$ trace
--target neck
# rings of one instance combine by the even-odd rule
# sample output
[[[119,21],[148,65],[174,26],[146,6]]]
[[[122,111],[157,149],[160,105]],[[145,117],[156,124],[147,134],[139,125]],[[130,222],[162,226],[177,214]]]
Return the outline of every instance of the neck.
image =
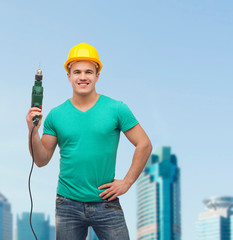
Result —
[[[97,101],[100,95],[101,94],[99,94],[94,91],[90,94],[86,95],[81,95],[73,94],[73,97],[70,99],[74,106],[81,107],[93,104],[94,103]]]

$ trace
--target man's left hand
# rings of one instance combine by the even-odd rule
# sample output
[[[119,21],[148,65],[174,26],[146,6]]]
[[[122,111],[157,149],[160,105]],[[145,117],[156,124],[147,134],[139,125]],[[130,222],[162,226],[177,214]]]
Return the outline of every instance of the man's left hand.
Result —
[[[113,179],[115,180],[111,183],[104,184],[97,188],[100,190],[101,189],[108,188],[99,195],[101,197],[104,199],[110,198],[108,200],[108,201],[112,201],[113,200],[119,196],[122,195],[127,192],[130,187],[131,186],[124,181],[125,180],[121,180]],[[108,197],[112,196],[111,197],[111,198]]]

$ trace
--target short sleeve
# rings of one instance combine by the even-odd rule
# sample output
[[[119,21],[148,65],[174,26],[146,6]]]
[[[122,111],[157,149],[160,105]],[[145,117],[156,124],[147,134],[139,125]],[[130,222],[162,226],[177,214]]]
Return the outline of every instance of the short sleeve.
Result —
[[[122,102],[119,103],[118,112],[118,117],[119,127],[122,132],[126,131],[138,124],[138,122],[133,114],[127,105]]]
[[[54,125],[53,118],[52,114],[53,116],[53,112],[51,111],[50,111],[46,118],[44,122],[43,135],[46,134],[50,135],[57,136],[56,131]]]

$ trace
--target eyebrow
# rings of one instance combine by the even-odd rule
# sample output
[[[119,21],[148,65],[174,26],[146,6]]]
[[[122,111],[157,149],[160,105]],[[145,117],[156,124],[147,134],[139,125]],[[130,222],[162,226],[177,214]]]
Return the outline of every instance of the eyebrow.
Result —
[[[83,70],[83,71],[87,72],[88,71],[94,72],[94,70],[90,69],[87,69]],[[82,70],[78,69],[74,69],[76,70],[73,70],[73,72],[81,72]]]

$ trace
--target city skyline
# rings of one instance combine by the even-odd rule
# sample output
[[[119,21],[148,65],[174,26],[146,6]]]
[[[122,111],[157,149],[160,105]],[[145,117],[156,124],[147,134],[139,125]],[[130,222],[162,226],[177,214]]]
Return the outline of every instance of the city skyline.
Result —
[[[42,108],[43,116],[42,124],[49,111],[72,96],[72,91],[63,66],[71,47],[81,42],[87,42],[97,49],[103,66],[97,86],[97,92],[126,103],[129,107],[150,138],[154,149],[158,146],[172,146],[173,151],[179,158],[179,166],[182,170],[181,188],[182,216],[182,234],[184,239],[195,240],[195,225],[198,215],[203,209],[202,199],[214,195],[232,195],[233,167],[232,137],[233,133],[233,99],[232,95],[233,83],[233,71],[232,67],[233,57],[233,34],[232,30],[233,14],[233,2],[228,0],[223,2],[215,1],[152,1],[142,2],[137,0],[133,2],[120,0],[112,5],[103,1],[98,2],[88,1],[79,2],[75,1],[54,3],[42,0],[36,6],[34,2],[26,0],[22,2],[3,1],[0,3],[1,33],[2,37],[0,67],[1,71],[0,118],[1,145],[0,190],[12,204],[12,214],[27,212],[31,209],[27,185],[28,177],[31,165],[31,159],[28,149],[28,130],[25,117],[30,107],[32,88],[36,71],[39,65],[43,72],[44,99]],[[34,168],[31,185],[35,212],[43,212],[49,215],[51,224],[55,224],[55,206],[56,190],[59,171],[59,149],[57,148],[49,164],[43,168]],[[136,185],[134,184],[126,194],[120,196],[131,238],[136,240]],[[123,179],[131,164],[134,148],[121,133],[116,166],[116,179]]]
[[[38,239],[51,240],[55,240],[55,236],[54,232],[55,230],[56,229],[51,226],[50,225],[50,220],[49,216],[46,218],[44,213],[33,212],[32,215],[32,224],[33,230]],[[29,223],[30,216],[30,212],[23,212],[22,214],[18,215],[17,216],[16,239],[19,240],[26,240],[24,239],[30,240],[34,240],[35,238]]]
[[[4,195],[0,191],[0,240],[23,240],[28,239],[26,240],[31,240],[35,239],[29,222],[30,214],[29,212],[23,212],[20,214],[15,215],[16,225],[17,226],[13,226],[13,215],[11,211],[11,204]],[[50,226],[50,220],[49,215],[46,220],[45,213],[32,212],[32,223],[33,229],[38,239],[51,240],[55,240],[55,226]],[[92,240],[91,238],[87,240]]]
[[[180,211],[181,207],[180,200],[180,169],[178,168],[176,155],[171,154],[171,147],[166,146],[156,147],[154,152],[150,156],[144,169],[137,181],[138,191],[137,189],[138,209],[137,213],[139,218],[137,239],[155,239],[162,240],[167,238],[177,240],[181,240],[181,220]],[[233,202],[233,197],[227,196],[214,196],[203,200],[209,212],[204,212],[199,214],[199,219],[197,225],[197,240],[204,240],[212,237],[217,240],[222,237],[225,240],[231,240],[231,235],[233,232],[233,214],[232,210]],[[34,239],[31,229],[29,229],[29,213],[17,214],[17,229],[12,228],[12,222],[11,205],[5,196],[0,191],[0,238],[5,235],[1,235],[4,231],[1,224],[7,221],[7,234],[8,238],[2,238],[4,240],[23,239],[27,236],[27,239]],[[41,228],[43,224],[45,226],[44,231],[36,231],[39,236],[50,240],[55,238],[55,226],[49,225],[49,216],[45,220],[45,214],[41,213],[33,212],[32,225],[36,225],[37,229]],[[149,213],[154,212],[154,216],[149,217],[149,223],[148,227],[140,229],[140,225],[145,226],[147,221],[143,214],[148,215],[143,209],[150,209]],[[99,240],[91,227],[89,227],[87,240]],[[155,195],[152,205],[144,204],[144,200]],[[170,228],[176,231],[170,235],[168,233]],[[170,217],[168,212],[174,212]],[[174,186],[170,190],[169,185]],[[13,232],[16,233],[13,239]],[[13,229],[10,233],[9,228]],[[163,189],[160,189],[160,183]],[[151,222],[154,226],[150,226]],[[164,180],[168,183],[163,183]],[[167,193],[172,193],[171,196]],[[162,222],[160,218],[164,219]],[[144,237],[143,232],[146,233]],[[167,236],[163,235],[164,232]],[[173,215],[173,221],[171,217]],[[6,218],[4,222],[4,217]]]

